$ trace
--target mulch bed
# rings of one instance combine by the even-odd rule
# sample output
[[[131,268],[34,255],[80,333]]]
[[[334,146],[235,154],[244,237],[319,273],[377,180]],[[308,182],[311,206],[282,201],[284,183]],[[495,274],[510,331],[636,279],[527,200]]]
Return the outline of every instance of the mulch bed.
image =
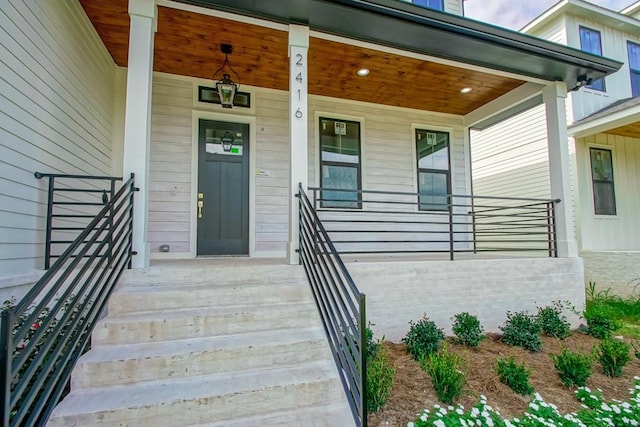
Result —
[[[530,379],[530,383],[546,402],[557,405],[561,413],[575,412],[581,407],[574,395],[575,389],[569,389],[563,385],[548,354],[559,354],[563,347],[588,354],[599,340],[575,331],[574,334],[564,340],[547,337],[542,337],[543,345],[542,350],[536,353],[504,344],[499,335],[490,335],[475,349],[454,344],[447,338],[450,351],[465,354],[469,361],[467,384],[465,391],[458,402],[468,409],[477,403],[481,394],[486,396],[489,404],[504,416],[510,418],[521,416],[526,410],[530,398],[516,394],[506,385],[500,382],[497,374],[493,368],[496,359],[513,355],[518,363],[524,362],[526,367],[533,369]],[[396,367],[396,373],[390,398],[384,408],[368,417],[369,425],[373,427],[386,426],[406,426],[409,421],[414,421],[417,415],[424,409],[440,403],[437,398],[429,376],[420,367],[407,352],[404,344],[385,342],[390,358]],[[625,367],[623,377],[613,378],[604,375],[601,367],[597,361],[593,366],[593,372],[586,385],[593,389],[600,388],[606,399],[627,400],[634,376],[640,375],[640,360],[632,356],[632,362]]]

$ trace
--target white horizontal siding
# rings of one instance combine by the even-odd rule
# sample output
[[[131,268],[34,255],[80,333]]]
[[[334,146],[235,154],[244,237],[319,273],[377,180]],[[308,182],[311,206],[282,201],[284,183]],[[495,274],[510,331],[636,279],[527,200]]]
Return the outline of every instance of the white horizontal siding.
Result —
[[[549,169],[548,164],[548,149],[544,106],[538,106],[480,132],[471,131],[471,149],[473,188],[474,194],[486,196],[544,198],[550,197]]]
[[[112,164],[113,95],[115,66],[81,7],[76,0],[26,1],[4,1],[0,13],[0,109],[0,208],[0,278],[20,274],[42,268],[44,248],[44,217],[46,213],[46,180],[35,180],[33,172],[110,175]]]
[[[463,15],[463,8],[462,1],[464,0],[444,0],[444,9],[446,12],[458,15]]]
[[[640,199],[637,192],[640,187],[640,139],[629,138],[606,134],[599,134],[576,140],[578,169],[580,219],[582,234],[582,249],[589,251],[624,250],[640,250],[640,227],[638,227],[638,212],[640,212]],[[599,215],[594,215],[592,183],[589,154],[589,150],[591,146],[611,149],[613,156],[615,194],[617,215],[613,216]]]

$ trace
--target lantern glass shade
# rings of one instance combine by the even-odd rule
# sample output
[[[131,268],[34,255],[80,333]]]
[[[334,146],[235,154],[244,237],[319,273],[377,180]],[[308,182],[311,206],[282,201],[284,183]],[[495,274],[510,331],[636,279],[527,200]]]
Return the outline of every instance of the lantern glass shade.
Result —
[[[237,89],[237,85],[231,80],[229,74],[224,74],[222,80],[216,82],[216,88],[223,108],[232,108],[235,95]]]

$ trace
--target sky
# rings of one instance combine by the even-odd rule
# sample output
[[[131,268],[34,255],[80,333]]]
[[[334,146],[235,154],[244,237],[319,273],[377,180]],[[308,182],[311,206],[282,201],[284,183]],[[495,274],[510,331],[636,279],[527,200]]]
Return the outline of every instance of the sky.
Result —
[[[558,0],[464,0],[465,16],[474,19],[515,30],[518,30],[550,7],[558,2]],[[590,0],[591,3],[617,11],[621,10],[635,2],[635,0]]]

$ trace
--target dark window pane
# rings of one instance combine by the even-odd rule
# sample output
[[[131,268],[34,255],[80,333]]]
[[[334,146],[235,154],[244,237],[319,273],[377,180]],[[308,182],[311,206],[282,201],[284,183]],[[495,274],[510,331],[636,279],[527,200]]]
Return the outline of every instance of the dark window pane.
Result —
[[[329,165],[322,165],[322,187],[330,189],[351,190],[358,190],[358,171],[357,167]],[[325,191],[322,191],[322,207],[359,208],[359,195],[357,192],[345,191]]]
[[[597,55],[602,55],[601,38],[600,32],[587,28],[581,26],[579,29],[581,46],[581,50],[587,52]],[[604,91],[606,90],[605,82],[604,78],[601,78],[592,82],[588,87],[595,90]]]
[[[447,210],[448,178],[446,173],[423,172],[419,172],[419,202],[421,210]]]
[[[320,124],[321,146],[322,160],[327,161],[336,162],[359,163],[359,123],[339,121],[335,120],[321,119]]]
[[[616,215],[616,207],[613,183],[603,182],[594,182],[593,186],[594,194],[594,198],[595,214],[600,215]]]
[[[448,134],[443,132],[436,132],[417,130],[416,135],[418,162],[418,168],[423,169],[449,170],[449,151]]]
[[[443,0],[413,0],[412,2],[413,4],[429,8],[434,9],[441,11],[443,11]]]
[[[611,150],[604,149],[590,148],[590,155],[594,202],[594,210],[596,215],[616,215],[616,208],[612,154]]]
[[[632,96],[640,96],[640,45],[629,41],[627,43],[630,72],[632,92]]]

